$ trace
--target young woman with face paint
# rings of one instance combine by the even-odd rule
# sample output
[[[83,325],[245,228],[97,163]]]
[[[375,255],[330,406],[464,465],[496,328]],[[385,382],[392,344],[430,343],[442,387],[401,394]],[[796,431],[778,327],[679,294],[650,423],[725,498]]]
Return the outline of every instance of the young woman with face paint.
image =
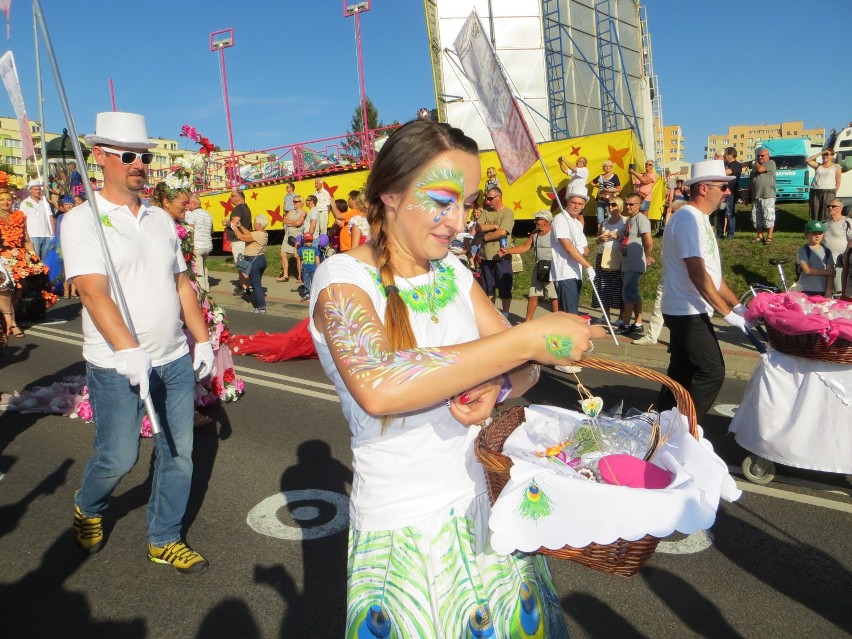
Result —
[[[604,337],[603,329],[586,325],[573,316],[558,312],[512,328],[494,307],[469,272],[447,249],[455,234],[464,230],[470,206],[477,197],[481,172],[475,142],[450,126],[420,119],[405,125],[390,137],[377,157],[364,193],[372,241],[326,260],[317,270],[312,288],[310,329],[324,370],[335,385],[352,433],[354,479],[351,493],[347,636],[358,636],[359,629],[386,630],[399,637],[459,637],[493,628],[502,637],[521,624],[531,636],[563,637],[568,636],[544,557],[519,554],[500,556],[490,551],[488,526],[489,504],[483,470],[472,453],[472,442],[497,402],[522,394],[538,380],[540,364],[566,364],[579,358],[594,337]]]

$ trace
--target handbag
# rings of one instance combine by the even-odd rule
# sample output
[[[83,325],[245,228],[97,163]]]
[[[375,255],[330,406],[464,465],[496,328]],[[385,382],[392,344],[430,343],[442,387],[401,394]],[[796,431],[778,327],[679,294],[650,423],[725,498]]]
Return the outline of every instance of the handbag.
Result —
[[[610,242],[604,246],[601,255],[601,268],[606,270],[615,271],[619,271],[621,268],[621,253],[620,246],[616,245],[615,242]]]
[[[10,271],[7,267],[4,258],[0,258],[0,291],[11,291],[16,287],[16,283]]]
[[[541,283],[546,283],[550,281],[551,261],[549,260],[538,260],[535,265],[535,275],[537,280]]]
[[[512,273],[519,273],[523,271],[523,260],[519,254],[511,254],[511,267]]]
[[[245,258],[241,253],[238,257],[236,264],[238,271],[242,273],[247,274],[251,268],[253,261]]]

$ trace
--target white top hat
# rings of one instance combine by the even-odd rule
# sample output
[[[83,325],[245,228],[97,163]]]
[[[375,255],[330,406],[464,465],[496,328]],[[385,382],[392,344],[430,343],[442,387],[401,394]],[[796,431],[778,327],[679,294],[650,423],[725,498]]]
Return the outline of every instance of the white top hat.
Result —
[[[148,139],[144,116],[137,114],[121,112],[103,112],[97,114],[95,133],[86,135],[84,139],[90,145],[113,145],[133,149],[149,150],[157,145]]]
[[[563,201],[566,202],[570,199],[574,197],[582,198],[584,202],[588,202],[590,198],[587,194],[576,192],[572,192],[568,191],[563,196]]]
[[[30,189],[34,187],[43,187],[43,182],[39,179],[31,179],[27,185],[27,189]]]
[[[714,181],[722,181],[729,182],[736,178],[732,175],[730,176],[725,174],[724,160],[705,160],[691,165],[690,172],[690,178],[683,183],[688,186],[701,182]]]

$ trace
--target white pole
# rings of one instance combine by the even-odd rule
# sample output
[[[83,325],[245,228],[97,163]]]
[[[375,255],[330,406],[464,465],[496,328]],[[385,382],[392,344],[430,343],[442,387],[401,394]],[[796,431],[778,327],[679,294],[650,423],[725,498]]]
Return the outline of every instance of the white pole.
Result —
[[[94,220],[94,226],[104,260],[111,289],[114,293],[117,305],[123,320],[134,338],[138,340],[110,254],[102,226],[94,192],[88,179],[87,167],[69,105],[49,34],[47,30],[39,0],[33,0],[34,14],[43,36],[47,53],[55,79],[60,100],[78,166],[83,168],[84,186],[89,204]],[[161,429],[150,393],[144,402],[151,425],[152,432],[155,436],[160,433]]]

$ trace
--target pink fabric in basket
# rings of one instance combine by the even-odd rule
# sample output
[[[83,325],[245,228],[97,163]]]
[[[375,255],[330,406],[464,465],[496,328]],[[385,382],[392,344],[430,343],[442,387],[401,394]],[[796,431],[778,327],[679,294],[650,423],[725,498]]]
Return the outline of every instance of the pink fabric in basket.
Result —
[[[750,304],[745,318],[749,321],[763,319],[775,329],[789,335],[819,334],[829,347],[839,338],[852,341],[852,321],[844,318],[829,319],[818,312],[805,313],[799,303],[807,300],[814,305],[831,301],[821,296],[810,296],[797,292],[779,294],[759,293]],[[844,308],[848,306],[847,302],[834,299],[833,304],[837,307]]]

